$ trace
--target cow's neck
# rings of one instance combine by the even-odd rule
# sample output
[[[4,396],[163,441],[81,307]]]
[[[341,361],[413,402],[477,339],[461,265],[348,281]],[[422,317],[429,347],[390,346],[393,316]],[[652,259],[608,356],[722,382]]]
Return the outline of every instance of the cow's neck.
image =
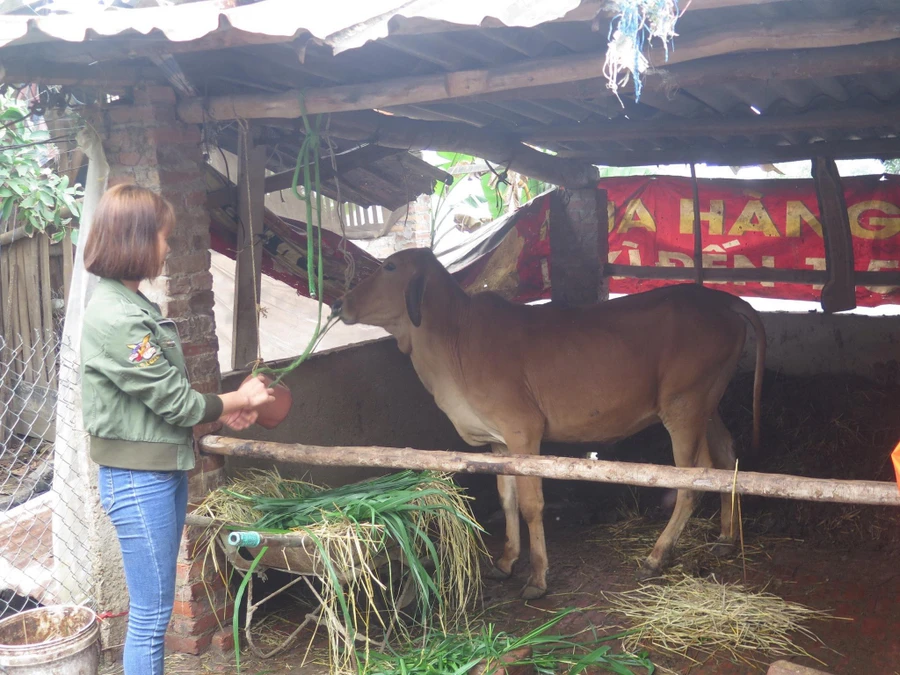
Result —
[[[448,374],[457,375],[454,371],[459,362],[460,336],[468,323],[471,301],[465,291],[447,274],[430,278],[427,284],[423,301],[421,326],[410,331],[408,342],[409,351],[414,367],[426,387],[433,393],[433,380]]]

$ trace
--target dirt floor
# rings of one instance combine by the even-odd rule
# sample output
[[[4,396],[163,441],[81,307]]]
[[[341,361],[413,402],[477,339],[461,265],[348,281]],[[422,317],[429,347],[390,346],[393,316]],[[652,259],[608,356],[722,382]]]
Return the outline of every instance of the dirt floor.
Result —
[[[900,572],[896,564],[900,532],[897,510],[752,498],[742,499],[743,553],[718,560],[705,550],[717,533],[718,496],[706,495],[679,544],[671,573],[742,583],[751,590],[765,590],[788,600],[831,613],[833,618],[807,624],[822,642],[796,635],[796,644],[810,654],[789,659],[837,675],[900,675]],[[559,626],[560,632],[574,632],[591,623],[599,633],[611,634],[627,626],[619,615],[611,614],[604,593],[634,589],[638,561],[646,555],[669,518],[664,490],[545,481],[546,526],[551,568],[549,596],[527,604],[516,598],[528,575],[527,550],[512,580],[484,582],[484,619],[516,635],[546,620],[552,610],[573,606],[593,609],[572,616]],[[888,454],[900,438],[899,388],[893,383],[842,377],[789,378],[768,374],[764,387],[762,450],[754,456],[745,451],[750,428],[750,377],[737,377],[723,404],[723,417],[736,436],[740,469],[842,479],[895,480]],[[676,655],[646,644],[658,672],[722,675],[761,673],[781,655],[743,652],[741,660],[722,652],[710,656],[697,651]],[[600,457],[672,464],[665,431],[652,428],[614,447],[546,448],[545,454],[575,454],[596,451]],[[493,555],[501,551],[503,527],[493,477],[479,476],[459,479],[476,495],[475,515],[490,533],[485,542]],[[268,660],[248,659],[242,673],[326,673],[320,664],[301,668],[303,649]],[[172,655],[167,673],[234,672],[233,654],[195,658]],[[296,608],[278,607],[263,630],[272,634],[288,625]]]

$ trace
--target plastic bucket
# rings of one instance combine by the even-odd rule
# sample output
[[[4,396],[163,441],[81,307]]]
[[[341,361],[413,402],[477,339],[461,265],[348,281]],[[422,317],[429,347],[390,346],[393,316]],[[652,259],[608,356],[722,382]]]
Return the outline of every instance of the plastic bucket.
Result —
[[[56,605],[26,611],[0,621],[0,675],[97,675],[99,667],[100,646],[99,641],[99,625],[96,614],[87,607],[72,605]]]

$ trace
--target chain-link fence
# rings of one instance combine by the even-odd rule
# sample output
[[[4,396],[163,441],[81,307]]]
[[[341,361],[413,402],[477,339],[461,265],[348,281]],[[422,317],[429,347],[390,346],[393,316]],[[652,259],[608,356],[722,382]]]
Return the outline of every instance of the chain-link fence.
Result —
[[[59,484],[61,474],[55,449],[57,434],[57,404],[60,374],[60,339],[56,332],[48,332],[42,336],[0,336],[0,617],[25,609],[58,601],[60,588],[71,587],[66,578],[72,576],[73,555],[60,560],[58,540],[54,541],[54,510],[60,494],[65,494],[68,486]]]

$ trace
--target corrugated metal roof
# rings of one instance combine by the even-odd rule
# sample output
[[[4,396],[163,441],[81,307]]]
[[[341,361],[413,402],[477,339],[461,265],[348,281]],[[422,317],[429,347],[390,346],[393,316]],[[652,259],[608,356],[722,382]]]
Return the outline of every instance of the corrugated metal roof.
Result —
[[[527,27],[561,18],[582,4],[581,0],[457,0],[417,0],[401,3],[396,0],[338,0],[326,3],[299,3],[295,0],[266,0],[233,8],[227,0],[210,0],[172,6],[136,9],[98,8],[81,12],[41,16],[15,15],[0,16],[0,48],[8,45],[50,41],[82,42],[100,37],[159,34],[172,42],[186,42],[233,30],[255,35],[290,38],[308,34],[322,44],[330,46],[335,54],[413,27],[423,21],[462,26],[498,25]]]

